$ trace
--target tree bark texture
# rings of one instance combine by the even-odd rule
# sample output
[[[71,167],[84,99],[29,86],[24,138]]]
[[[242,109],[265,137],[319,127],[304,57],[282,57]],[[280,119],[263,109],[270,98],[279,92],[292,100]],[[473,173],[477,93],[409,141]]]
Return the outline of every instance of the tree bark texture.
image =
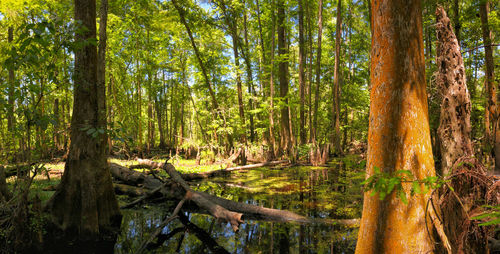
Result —
[[[409,170],[419,179],[434,175],[434,163],[431,146],[425,76],[425,65],[423,51],[421,2],[417,0],[392,0],[378,1],[372,0],[371,5],[372,39],[371,62],[371,97],[368,140],[367,176],[373,175],[375,166],[388,173],[403,169]],[[377,195],[372,196],[367,191],[364,195],[362,219],[358,237],[356,253],[433,253],[434,241],[427,233],[426,227],[431,227],[425,217],[425,205],[429,195],[416,194],[408,198],[408,204],[404,204],[393,192],[381,201]],[[403,183],[404,190],[408,193],[410,183]]]
[[[81,239],[93,239],[101,234],[112,232],[120,226],[121,217],[113,187],[106,156],[106,137],[105,132],[93,137],[88,135],[87,130],[92,129],[98,131],[105,128],[104,89],[100,88],[97,79],[97,47],[87,42],[84,47],[75,51],[74,96],[74,103],[71,127],[71,142],[63,176],[61,182],[49,203],[53,222],[66,233],[68,237],[77,237]],[[80,21],[86,28],[85,32],[75,34],[75,41],[83,42],[96,37],[96,1],[75,0],[75,20]]]
[[[470,116],[471,114],[471,105],[470,96],[467,88],[466,81],[465,70],[459,44],[453,32],[451,23],[443,8],[439,7],[436,10],[437,59],[438,71],[436,79],[436,84],[440,92],[442,99],[441,105],[440,124],[438,130],[441,158],[442,174],[447,175],[452,172],[452,168],[456,161],[464,156],[468,157],[473,155],[472,143],[470,138],[471,130]]]

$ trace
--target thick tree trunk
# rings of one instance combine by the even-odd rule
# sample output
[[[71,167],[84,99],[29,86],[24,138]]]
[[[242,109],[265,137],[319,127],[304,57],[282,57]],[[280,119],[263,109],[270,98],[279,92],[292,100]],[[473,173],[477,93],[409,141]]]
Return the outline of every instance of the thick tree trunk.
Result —
[[[304,29],[304,13],[302,0],[298,0],[298,4],[299,12],[298,10],[299,22],[299,82],[300,104],[300,128],[299,132],[300,140],[300,144],[306,144],[306,136],[305,101],[305,75],[304,71],[306,58],[305,48]]]
[[[333,108],[332,117],[333,115],[332,128],[333,130],[331,142],[333,146],[335,154],[342,154],[342,150],[340,144],[341,135],[340,132],[340,90],[341,82],[340,61],[341,53],[340,55],[341,43],[342,10],[342,0],[338,0],[337,10],[336,29],[335,52],[334,82],[333,91]]]
[[[434,164],[430,139],[425,76],[425,64],[423,52],[421,4],[419,0],[393,0],[377,1],[371,0],[372,38],[371,65],[371,92],[370,121],[368,139],[367,176],[373,175],[375,166],[387,173],[401,169],[410,170],[419,180],[434,175]],[[408,198],[408,204],[404,204],[393,192],[381,201],[377,195],[371,196],[369,192],[365,192],[361,225],[359,230],[356,253],[433,253],[434,242],[425,229],[430,226],[426,219],[426,202],[430,194],[416,194]],[[410,183],[402,183],[405,190],[409,188]]]
[[[277,8],[278,14],[277,13],[278,21],[278,35],[279,61],[279,71],[280,93],[280,98],[283,102],[280,107],[281,115],[280,123],[281,129],[281,137],[280,148],[283,150],[284,154],[288,154],[292,145],[291,140],[288,103],[288,91],[289,87],[288,80],[288,49],[286,45],[286,25],[285,2],[284,0],[278,0],[278,4]]]
[[[493,51],[494,47],[491,46],[492,40],[492,35],[488,25],[489,1],[483,1],[480,5],[480,13],[482,31],[483,43],[485,46],[485,64],[486,68],[485,72],[486,76],[486,86],[488,93],[488,107],[489,117],[488,119],[493,127],[490,138],[489,136],[490,143],[494,150],[495,160],[495,172],[500,173],[500,123],[498,115],[500,111],[497,105],[498,100],[497,97],[500,93],[497,94],[497,86],[494,82],[494,68]]]
[[[452,29],[451,23],[443,8],[437,8],[436,13],[437,59],[438,73],[436,79],[436,84],[439,89],[442,99],[441,105],[440,124],[438,129],[441,157],[442,174],[447,175],[451,173],[453,165],[459,158],[473,156],[472,142],[470,137],[471,131],[470,114],[471,116],[471,103],[469,94],[466,83],[465,69],[460,51],[460,47]]]
[[[97,48],[91,44],[85,44],[85,46],[75,52],[74,99],[73,116],[71,126],[71,142],[63,176],[56,192],[48,203],[52,214],[52,221],[71,238],[76,237],[82,240],[98,238],[104,234],[112,234],[120,225],[121,218],[110,175],[106,155],[106,132],[102,133],[98,130],[105,129],[106,123],[104,101],[105,89],[99,86],[97,76]],[[89,40],[96,37],[96,6],[95,1],[89,1],[75,0],[75,19],[87,28],[84,33],[75,35],[75,40],[80,42]],[[99,134],[94,138],[86,133],[91,128]]]

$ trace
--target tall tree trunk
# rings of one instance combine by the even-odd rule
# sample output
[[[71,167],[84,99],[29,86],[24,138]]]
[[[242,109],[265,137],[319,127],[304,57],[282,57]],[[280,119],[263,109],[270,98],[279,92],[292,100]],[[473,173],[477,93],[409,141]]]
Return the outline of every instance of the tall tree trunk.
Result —
[[[300,128],[299,132],[300,140],[300,144],[306,144],[306,134],[305,103],[305,75],[304,71],[306,58],[305,50],[304,27],[304,13],[302,0],[298,0],[298,4],[299,12],[298,10],[299,22],[299,82],[300,104]]]
[[[204,61],[202,60],[201,55],[197,46],[195,42],[190,28],[185,18],[186,12],[177,2],[177,0],[172,0],[172,2],[179,14],[181,22],[183,24],[190,39],[190,41],[203,74],[204,80],[210,95],[212,101],[213,107],[216,112],[218,112],[219,107],[215,94],[212,83],[210,80]]]
[[[454,0],[454,7],[453,5],[454,13],[454,21],[455,33],[458,44],[460,47],[461,38],[460,34],[461,26],[460,19],[460,15],[459,0]]]
[[[312,143],[316,143],[317,136],[318,120],[318,111],[319,99],[319,95],[321,80],[321,54],[322,50],[321,46],[322,38],[322,24],[323,26],[322,17],[323,8],[322,6],[323,0],[319,0],[318,11],[318,40],[317,44],[316,75],[316,87],[315,91],[314,112],[313,134]]]
[[[249,101],[249,109],[254,110],[255,106],[254,100],[257,95],[255,91],[253,80],[253,74],[249,49],[248,31],[247,20],[247,14],[245,10],[244,17],[244,37],[245,43],[244,52],[246,52],[244,55],[245,65],[246,63],[247,80],[247,84],[249,96],[250,96]],[[253,142],[256,140],[255,134],[254,113],[250,112],[249,111],[250,131],[250,141]]]
[[[60,149],[60,138],[59,129],[60,125],[59,106],[59,100],[60,99],[56,98],[54,100],[53,112],[55,121],[54,128],[53,140],[54,144],[53,146],[53,150],[58,152]]]
[[[15,86],[15,79],[14,66],[8,66],[8,94],[7,117],[7,130],[11,135],[9,138],[9,147],[14,150],[15,134],[14,129],[15,121],[14,117],[15,103],[15,98],[14,94]],[[13,27],[9,25],[8,32],[8,43],[13,45]]]
[[[482,30],[483,43],[485,46],[486,86],[488,93],[488,108],[489,116],[487,120],[492,121],[493,129],[489,137],[490,143],[494,149],[495,161],[495,172],[500,173],[500,123],[498,115],[500,111],[497,105],[498,97],[500,93],[497,94],[497,87],[494,82],[494,71],[493,48],[491,44],[492,42],[492,34],[489,28],[488,21],[489,5],[489,1],[485,1],[480,4],[480,14]],[[488,126],[484,126],[489,128],[489,123]]]
[[[312,86],[313,82],[314,84],[313,77],[313,47],[312,30],[311,17],[310,13],[312,13],[309,1],[305,1],[305,8],[307,20],[307,24],[308,40],[308,50],[307,54],[309,55],[309,60],[307,65],[308,83],[308,115],[309,139],[309,143],[313,142],[313,114],[312,93],[313,93]]]
[[[372,0],[372,23],[371,78],[371,94],[370,117],[368,139],[367,176],[373,175],[375,166],[388,173],[401,169],[409,170],[420,179],[435,175],[430,137],[425,76],[425,66],[422,37],[422,16],[420,0],[392,0],[378,1]],[[389,194],[384,200],[380,200],[378,195],[371,196],[369,192],[365,192],[364,197],[362,218],[357,241],[356,253],[433,253],[434,242],[427,232],[426,207],[426,201],[430,194],[416,194],[408,198],[408,204],[404,204],[394,193]],[[403,183],[404,190],[409,188],[410,183]]]
[[[117,201],[114,192],[106,154],[106,132],[101,133],[100,130],[106,127],[105,108],[105,89],[98,84],[98,59],[96,46],[87,43],[75,52],[74,83],[74,99],[73,114],[71,126],[71,142],[63,176],[61,182],[49,203],[52,215],[52,221],[65,232],[67,237],[85,240],[100,238],[105,234],[112,234],[120,227],[121,217]],[[87,28],[84,33],[77,33],[74,40],[82,43],[96,37],[96,5],[94,1],[75,0],[75,20]],[[86,133],[92,128],[98,136],[93,137]],[[100,13],[105,16],[106,11]]]
[[[331,142],[334,147],[333,148],[335,154],[342,154],[341,144],[340,141],[341,137],[340,128],[340,88],[342,80],[341,76],[340,67],[341,47],[341,43],[342,11],[342,0],[338,0],[337,10],[336,29],[335,52],[334,82],[333,91],[333,110],[332,114],[333,118],[332,124],[332,128],[334,132],[332,136]]]
[[[241,78],[240,72],[239,59],[238,44],[239,38],[236,25],[236,20],[230,21],[228,19],[228,26],[230,22],[235,22],[231,25],[232,29],[231,35],[233,43],[233,48],[235,67],[236,79],[238,99],[238,104],[240,120],[241,136],[241,142],[246,145],[247,140],[246,135],[246,123],[244,110],[243,99],[243,94]]]
[[[275,44],[276,32],[276,21],[275,8],[275,4],[274,0],[272,2],[272,24],[271,39],[270,62],[269,85],[270,89],[269,120],[269,133],[271,141],[271,145],[270,149],[272,160],[276,155],[275,151],[276,147],[276,141],[274,133],[274,96],[275,92],[274,79],[274,59],[276,43]]]
[[[277,8],[278,14],[278,45],[280,61],[279,62],[279,71],[280,93],[280,98],[283,102],[280,107],[281,107],[281,119],[280,123],[281,127],[281,137],[280,148],[283,149],[284,153],[287,154],[290,152],[291,145],[291,138],[289,118],[288,101],[288,91],[289,87],[288,82],[288,49],[286,45],[286,25],[285,2],[284,0],[278,0],[278,4]]]

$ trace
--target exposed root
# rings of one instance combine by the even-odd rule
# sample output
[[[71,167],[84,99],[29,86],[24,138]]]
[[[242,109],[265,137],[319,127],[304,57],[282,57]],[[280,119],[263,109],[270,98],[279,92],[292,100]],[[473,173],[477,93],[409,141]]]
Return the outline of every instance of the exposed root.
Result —
[[[440,189],[440,198],[437,205],[441,208],[443,219],[444,231],[450,241],[452,247],[453,253],[487,253],[488,249],[488,237],[492,236],[494,232],[494,226],[479,226],[482,221],[469,219],[480,214],[483,212],[482,205],[496,205],[500,204],[500,196],[499,185],[492,176],[488,176],[484,167],[475,158],[461,158],[455,164],[452,175],[449,178],[449,182]]]

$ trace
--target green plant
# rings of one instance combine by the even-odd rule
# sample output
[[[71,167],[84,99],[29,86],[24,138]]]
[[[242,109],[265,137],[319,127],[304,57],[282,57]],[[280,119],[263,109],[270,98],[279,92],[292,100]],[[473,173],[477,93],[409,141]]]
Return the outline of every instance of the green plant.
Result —
[[[473,220],[480,220],[488,218],[489,220],[478,225],[483,226],[500,225],[500,205],[495,206],[487,205],[486,205],[482,207],[488,211],[486,211],[482,214],[471,218]]]
[[[403,203],[408,204],[406,193],[403,187],[403,183],[411,184],[410,187],[410,195],[427,193],[431,189],[436,189],[442,186],[446,181],[439,177],[434,176],[418,179],[408,170],[400,170],[389,172],[383,172],[376,166],[374,166],[374,174],[361,183],[364,187],[366,191],[373,191],[369,194],[373,196],[377,194],[379,195],[380,200],[384,200],[386,196],[390,195],[392,192],[396,192],[396,196],[401,199]]]

